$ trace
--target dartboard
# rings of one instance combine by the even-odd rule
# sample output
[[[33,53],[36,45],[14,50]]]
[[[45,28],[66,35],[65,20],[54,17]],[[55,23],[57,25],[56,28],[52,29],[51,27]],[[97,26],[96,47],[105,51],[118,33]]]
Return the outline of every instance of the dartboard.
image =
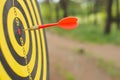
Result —
[[[41,25],[41,16],[37,1],[38,0],[0,0],[0,80],[47,80],[48,78],[48,57],[47,53],[45,36],[45,32],[43,29],[37,30],[31,30],[33,31],[27,30],[25,31],[24,29],[30,28],[33,26],[37,25]]]

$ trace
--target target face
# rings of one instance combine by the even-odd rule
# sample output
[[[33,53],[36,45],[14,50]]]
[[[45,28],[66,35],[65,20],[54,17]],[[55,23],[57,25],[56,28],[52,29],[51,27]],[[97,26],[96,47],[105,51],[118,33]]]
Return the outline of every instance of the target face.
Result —
[[[46,45],[44,34],[44,30],[43,29],[31,31],[24,31],[24,29],[26,29],[36,25],[40,25],[41,23],[41,17],[39,12],[38,5],[36,0],[0,0],[0,80],[47,80],[48,78],[48,58],[47,54]]]

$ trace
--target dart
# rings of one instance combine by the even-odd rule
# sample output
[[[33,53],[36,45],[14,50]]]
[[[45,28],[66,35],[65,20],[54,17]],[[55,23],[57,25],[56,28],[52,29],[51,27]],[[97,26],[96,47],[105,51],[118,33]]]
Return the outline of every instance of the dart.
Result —
[[[75,17],[69,16],[71,17],[67,17],[62,19],[58,22],[57,23],[53,23],[41,25],[35,26],[24,30],[35,30],[43,28],[45,28],[53,26],[59,26],[61,28],[69,30],[73,29],[77,27],[78,23],[77,24],[78,19]]]

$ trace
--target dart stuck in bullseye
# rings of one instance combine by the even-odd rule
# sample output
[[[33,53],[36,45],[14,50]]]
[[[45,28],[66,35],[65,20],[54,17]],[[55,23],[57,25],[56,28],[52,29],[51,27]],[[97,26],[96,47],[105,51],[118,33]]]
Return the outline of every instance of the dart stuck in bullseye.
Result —
[[[53,23],[41,25],[30,27],[32,28],[25,29],[25,31],[28,30],[35,30],[43,28],[45,28],[53,26],[59,26],[61,28],[69,30],[76,28],[78,25],[78,21],[77,23],[78,19],[76,17],[70,16],[71,17],[67,17],[62,19],[58,22],[57,23]]]

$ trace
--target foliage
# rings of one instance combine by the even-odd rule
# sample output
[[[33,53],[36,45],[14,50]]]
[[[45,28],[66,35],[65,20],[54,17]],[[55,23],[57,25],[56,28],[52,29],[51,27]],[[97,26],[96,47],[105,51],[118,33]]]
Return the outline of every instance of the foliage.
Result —
[[[113,28],[111,33],[108,35],[104,35],[103,31],[104,27],[103,26],[105,25],[101,25],[87,24],[79,24],[78,28],[75,29],[70,31],[69,30],[65,30],[55,27],[57,28],[51,28],[49,29],[56,33],[60,35],[61,35],[74,39],[79,41],[82,42],[96,43],[103,44],[107,43],[112,44],[120,45],[120,32],[116,30],[116,28],[114,24],[112,27]]]
[[[79,19],[79,23],[80,23],[78,27],[78,28],[75,29],[70,31],[65,30],[58,28],[49,28],[49,30],[53,30],[52,31],[61,35],[63,35],[79,41],[81,42],[85,42],[96,43],[103,44],[107,43],[120,45],[120,33],[116,26],[116,23],[113,23],[111,29],[112,30],[110,34],[109,35],[105,35],[104,32],[105,26],[104,28],[106,21],[106,15],[105,11],[101,11],[96,14],[96,15],[92,12],[93,10],[93,3],[88,4],[82,3],[70,2],[68,7],[68,12],[70,16],[77,16]],[[43,16],[44,23],[56,22],[56,15],[55,8],[57,4],[53,3],[50,4],[52,5],[45,4],[47,3],[42,3],[41,6],[42,18]],[[61,8],[59,11],[59,17],[61,20],[63,13],[63,12]],[[116,11],[115,7],[115,3],[114,2],[113,9],[114,7],[113,11],[113,15],[115,18]],[[97,22],[95,25],[94,22]]]

